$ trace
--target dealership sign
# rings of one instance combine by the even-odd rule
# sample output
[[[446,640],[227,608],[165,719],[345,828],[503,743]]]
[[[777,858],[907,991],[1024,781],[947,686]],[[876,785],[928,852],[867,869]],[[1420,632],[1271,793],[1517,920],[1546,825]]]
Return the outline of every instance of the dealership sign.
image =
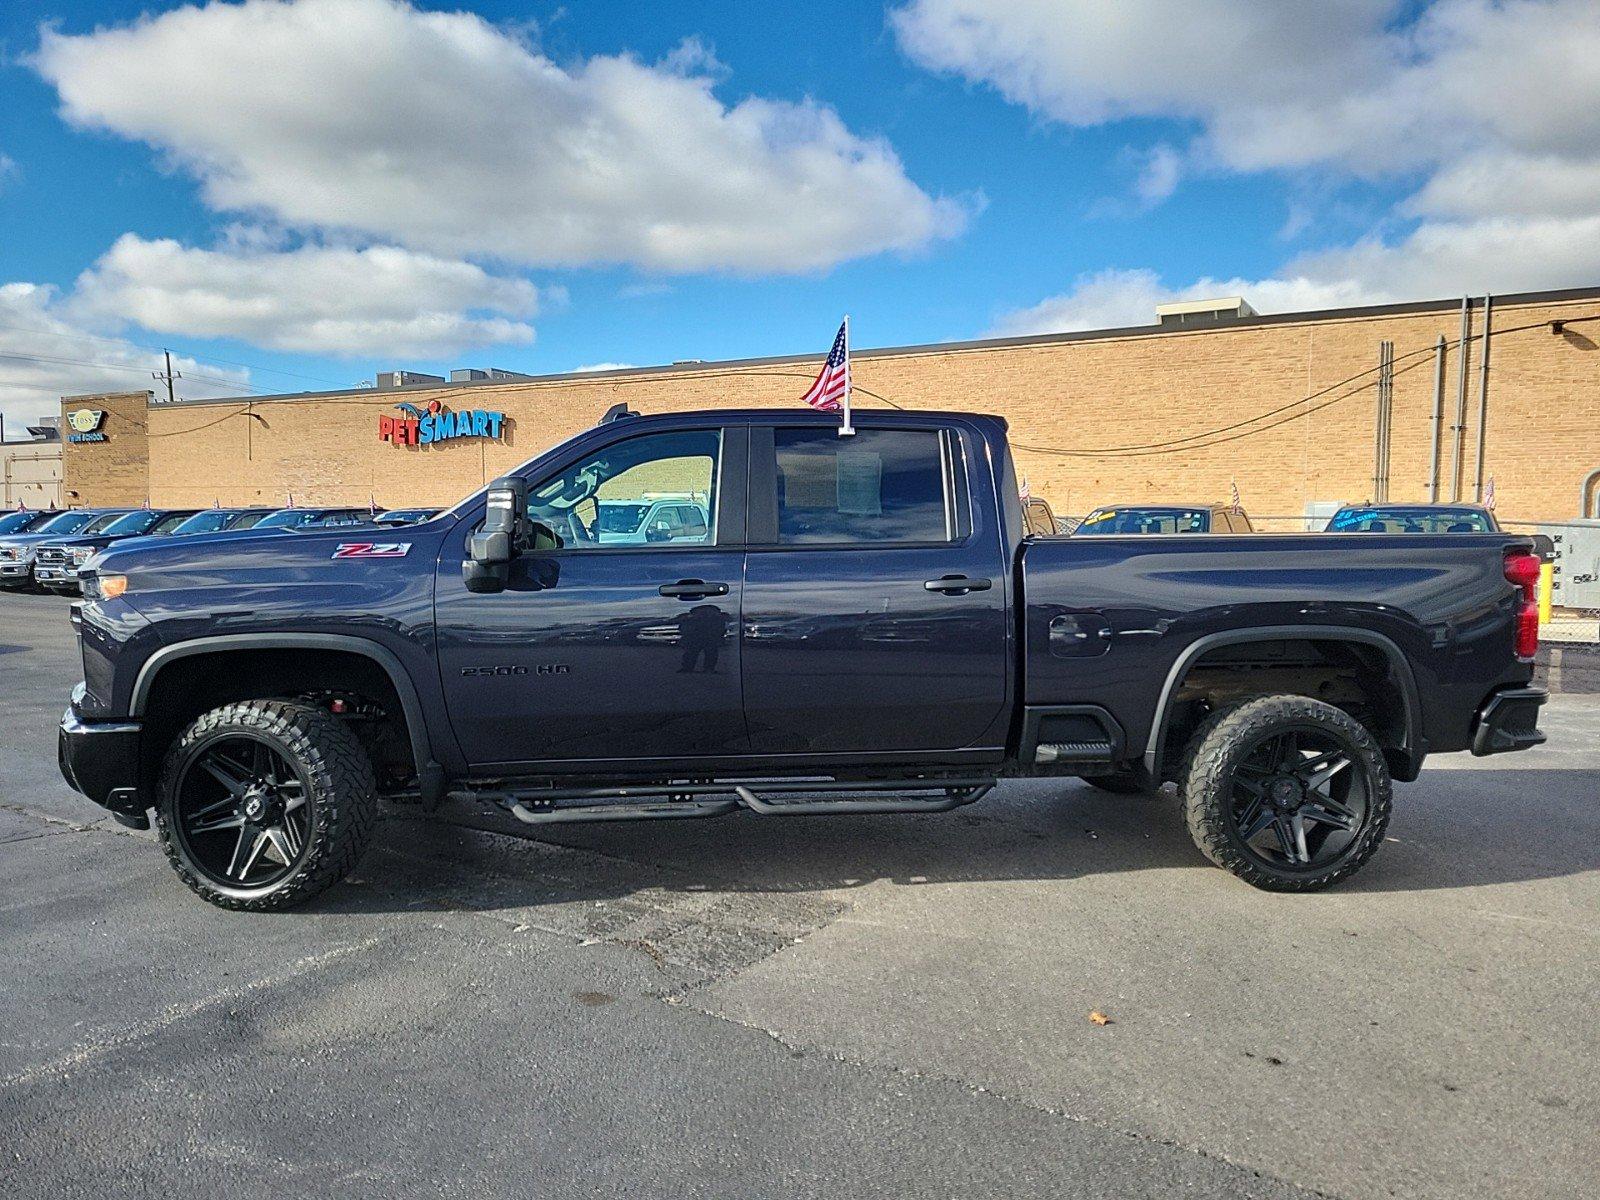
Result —
[[[401,446],[420,446],[460,438],[483,438],[501,440],[506,423],[506,414],[499,411],[471,410],[448,410],[439,400],[432,400],[424,408],[404,402],[393,406],[407,415],[401,416],[379,416],[378,431],[380,440]]]
[[[69,412],[66,417],[68,425],[72,431],[68,436],[67,440],[72,443],[92,443],[108,441],[107,436],[101,429],[106,414],[104,410],[80,409]]]

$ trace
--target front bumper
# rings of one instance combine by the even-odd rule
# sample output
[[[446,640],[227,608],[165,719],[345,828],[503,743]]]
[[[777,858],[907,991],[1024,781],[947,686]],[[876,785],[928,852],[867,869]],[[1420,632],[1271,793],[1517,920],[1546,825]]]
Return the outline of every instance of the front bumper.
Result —
[[[70,705],[62,717],[58,733],[58,760],[61,772],[68,785],[128,823],[144,826],[146,804],[140,797],[138,788],[140,723],[124,721],[100,722],[82,720]]]
[[[36,566],[34,570],[34,579],[37,584],[56,590],[79,590],[80,586],[77,567],[47,566]]]
[[[1547,701],[1548,693],[1544,688],[1525,686],[1501,688],[1491,695],[1480,710],[1475,720],[1470,752],[1476,756],[1524,750],[1546,742],[1546,735],[1537,728],[1539,710]]]
[[[14,586],[32,584],[33,564],[31,560],[0,560],[0,585],[8,584]]]

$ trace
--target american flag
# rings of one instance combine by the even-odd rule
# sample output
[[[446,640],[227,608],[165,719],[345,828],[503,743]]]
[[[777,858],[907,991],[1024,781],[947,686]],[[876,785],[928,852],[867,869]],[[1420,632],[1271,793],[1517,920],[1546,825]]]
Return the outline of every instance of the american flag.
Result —
[[[847,408],[851,383],[848,344],[848,317],[842,324],[825,362],[815,381],[803,398],[804,402],[816,409],[828,412],[840,412]]]

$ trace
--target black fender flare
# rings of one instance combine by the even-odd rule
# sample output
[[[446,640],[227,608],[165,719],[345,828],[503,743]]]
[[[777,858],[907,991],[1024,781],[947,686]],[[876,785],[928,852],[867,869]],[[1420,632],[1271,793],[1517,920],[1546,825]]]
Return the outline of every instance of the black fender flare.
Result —
[[[1207,651],[1230,645],[1287,640],[1341,641],[1373,646],[1385,654],[1403,697],[1404,717],[1400,749],[1407,761],[1407,774],[1396,773],[1399,778],[1414,779],[1424,756],[1420,697],[1411,664],[1397,644],[1383,633],[1346,626],[1326,625],[1287,625],[1251,627],[1212,633],[1199,638],[1180,653],[1168,671],[1153,718],[1143,760],[1152,778],[1160,778],[1162,747],[1167,732],[1176,689],[1191,665]]]
[[[139,718],[143,716],[158,674],[167,665],[183,658],[229,651],[291,649],[310,649],[354,653],[373,661],[385,672],[399,699],[405,717],[416,768],[420,775],[433,760],[423,707],[414,685],[397,655],[379,642],[358,636],[314,633],[243,633],[202,637],[162,646],[143,663],[135,680],[129,706],[129,717]]]

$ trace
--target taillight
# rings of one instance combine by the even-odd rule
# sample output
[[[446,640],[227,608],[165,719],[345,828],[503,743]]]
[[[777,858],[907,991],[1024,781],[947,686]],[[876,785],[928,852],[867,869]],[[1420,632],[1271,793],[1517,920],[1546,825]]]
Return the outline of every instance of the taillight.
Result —
[[[1539,640],[1539,625],[1537,591],[1541,574],[1542,560],[1538,555],[1521,550],[1507,552],[1504,561],[1504,575],[1518,590],[1515,606],[1514,633],[1514,652],[1521,661],[1533,661],[1537,653]]]

